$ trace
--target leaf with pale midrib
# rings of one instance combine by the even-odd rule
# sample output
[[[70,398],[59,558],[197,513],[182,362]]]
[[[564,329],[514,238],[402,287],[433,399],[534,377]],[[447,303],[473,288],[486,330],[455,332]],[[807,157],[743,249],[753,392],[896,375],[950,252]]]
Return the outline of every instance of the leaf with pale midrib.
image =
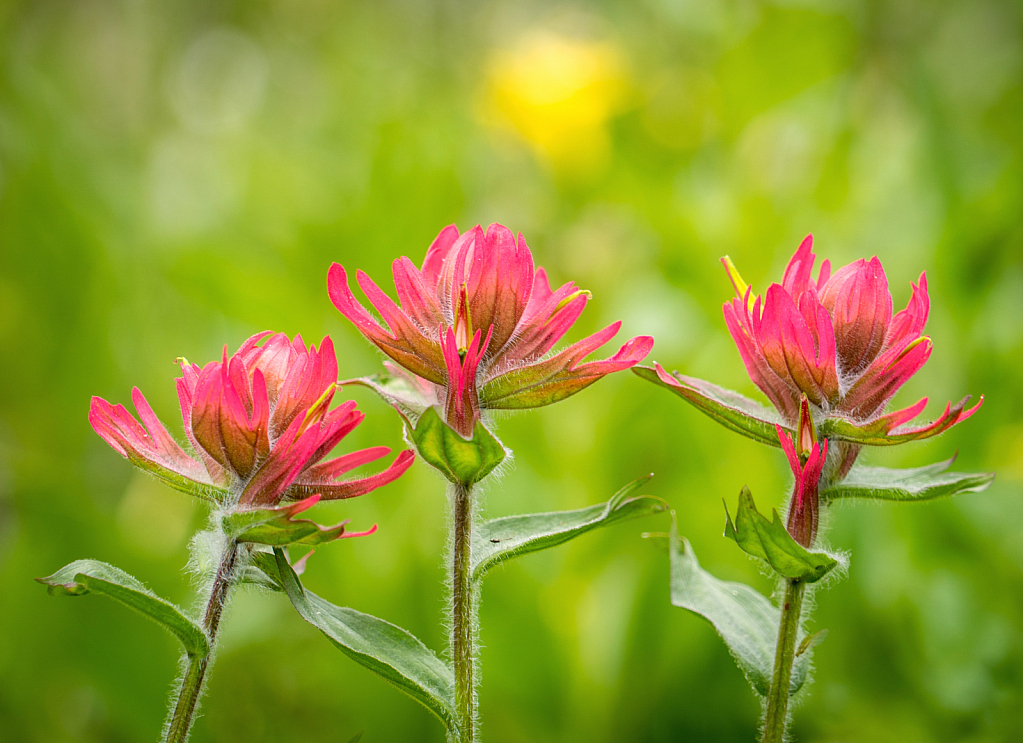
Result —
[[[989,486],[995,477],[994,473],[966,473],[946,472],[956,460],[954,456],[947,460],[919,468],[897,469],[856,465],[844,480],[822,491],[819,496],[825,500],[836,500],[842,498],[865,498],[896,501],[917,501],[950,496],[970,492],[981,492]]]
[[[677,528],[673,523],[670,539],[671,565],[671,601],[673,605],[698,614],[710,622],[725,642],[737,664],[756,691],[763,696],[767,695],[773,673],[775,651],[780,623],[780,611],[768,599],[748,585],[720,580],[701,568],[691,545],[678,535]],[[819,632],[794,661],[789,693],[794,694],[802,687],[808,673],[813,647],[824,638]]]
[[[489,569],[508,559],[557,546],[591,530],[666,510],[666,504],[661,499],[650,496],[629,496],[651,479],[651,475],[636,480],[620,490],[607,502],[575,510],[504,517],[485,522],[478,527],[472,551],[472,579],[479,581]]]

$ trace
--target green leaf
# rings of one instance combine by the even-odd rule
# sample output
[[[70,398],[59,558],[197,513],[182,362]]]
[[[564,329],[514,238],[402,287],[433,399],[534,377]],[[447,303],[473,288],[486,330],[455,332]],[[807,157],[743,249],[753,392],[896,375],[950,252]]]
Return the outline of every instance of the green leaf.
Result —
[[[750,491],[744,487],[740,494],[736,519],[734,526],[726,505],[726,519],[725,536],[732,539],[747,553],[765,560],[778,574],[790,579],[799,579],[809,583],[817,582],[838,565],[838,561],[825,553],[812,553],[795,541],[786,529],[776,510],[772,510],[773,520],[769,520],[757,511]]]
[[[945,471],[955,462],[953,458],[924,467],[905,469],[892,469],[879,467],[855,466],[845,479],[822,491],[820,497],[827,500],[843,498],[867,498],[898,501],[916,501],[956,495],[962,493],[984,491],[995,478],[994,473],[950,473]]]
[[[190,656],[203,657],[209,654],[209,646],[206,635],[202,628],[186,616],[178,607],[159,597],[135,578],[121,570],[104,562],[92,560],[79,560],[68,565],[48,577],[34,579],[47,586],[48,594],[58,596],[79,596],[91,593],[107,596],[153,620],[176,636]]]
[[[356,536],[362,533],[346,534],[347,521],[330,527],[324,527],[308,519],[294,519],[294,516],[310,508],[320,500],[320,495],[314,495],[301,501],[276,507],[251,509],[232,512],[222,517],[222,527],[226,535],[239,541],[277,546],[296,544],[314,546],[330,542],[346,536]]]
[[[308,622],[319,629],[340,650],[358,663],[372,670],[421,703],[441,719],[450,730],[455,728],[454,676],[451,668],[414,636],[405,630],[381,619],[347,608],[336,606],[313,593],[304,589],[282,550],[275,547],[277,569],[273,577],[279,580],[298,613]],[[260,569],[273,570],[263,562]]]
[[[439,470],[452,482],[457,484],[470,485],[480,481],[505,459],[506,452],[503,446],[479,421],[476,425],[473,438],[467,440],[443,421],[434,408],[428,408],[419,419],[412,433],[412,437],[419,452],[424,460]]]
[[[666,510],[667,506],[661,499],[650,496],[629,497],[632,493],[647,483],[653,475],[636,480],[618,491],[608,502],[575,510],[504,517],[485,522],[478,529],[472,551],[472,574],[474,580],[480,580],[489,569],[502,562],[517,556],[550,548],[568,541],[590,530]]]
[[[762,696],[767,696],[773,672],[774,658],[780,622],[780,611],[764,596],[744,583],[721,581],[701,568],[692,547],[688,541],[679,537],[676,526],[673,522],[671,536],[671,604],[700,615],[713,625],[726,644],[735,661],[755,690]],[[824,638],[819,632],[816,640],[802,648],[794,663],[789,692],[794,695],[804,683],[808,672],[813,646]]]
[[[727,428],[760,442],[774,446],[781,446],[775,426],[780,425],[787,430],[791,429],[776,411],[738,393],[700,379],[685,376],[676,372],[670,375],[678,384],[672,384],[661,379],[656,370],[646,366],[636,366],[631,370],[638,376],[673,392]]]

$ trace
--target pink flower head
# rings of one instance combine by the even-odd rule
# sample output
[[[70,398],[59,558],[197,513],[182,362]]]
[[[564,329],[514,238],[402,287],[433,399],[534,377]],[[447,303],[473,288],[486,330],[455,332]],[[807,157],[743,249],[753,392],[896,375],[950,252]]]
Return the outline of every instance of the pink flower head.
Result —
[[[378,322],[352,295],[345,269],[335,262],[328,274],[328,290],[335,307],[383,352],[412,376],[405,379],[418,396],[420,408],[440,402],[449,425],[468,438],[483,409],[533,408],[559,401],[581,390],[607,374],[633,367],[649,353],[654,339],[642,335],[629,341],[610,359],[586,362],[582,360],[617,334],[619,322],[553,355],[547,355],[582,313],[590,295],[570,282],[552,291],[544,269],[536,267],[522,234],[516,238],[505,226],[492,224],[485,233],[479,225],[461,236],[454,224],[443,229],[428,250],[420,269],[404,256],[392,264],[399,307],[363,271],[356,272],[357,282],[385,324]]]
[[[318,493],[325,500],[358,496],[396,479],[412,464],[413,452],[404,450],[384,472],[362,479],[340,481],[346,472],[391,453],[387,447],[375,447],[321,462],[364,417],[351,401],[329,410],[336,386],[337,364],[331,340],[326,337],[319,348],[306,347],[299,335],[291,343],[285,335],[266,332],[251,336],[232,357],[224,350],[223,360],[200,367],[181,360],[182,375],[176,382],[185,431],[193,453],[187,453],[172,437],[136,387],[131,395],[142,423],[120,406],[94,396],[88,417],[97,434],[134,464],[182,490],[231,505],[252,506],[275,505],[283,500],[301,500]]]
[[[782,447],[788,458],[795,480],[793,495],[790,503],[787,528],[791,536],[804,547],[811,548],[817,534],[819,518],[819,481],[827,457],[828,445],[827,439],[818,443],[813,424],[805,398],[803,398],[795,442],[781,426],[775,426]]]
[[[879,418],[892,396],[927,360],[931,352],[931,338],[921,335],[929,310],[926,275],[922,273],[906,309],[895,314],[886,276],[878,258],[856,261],[831,274],[829,261],[823,261],[815,281],[811,275],[815,259],[810,235],[802,243],[785,270],[782,283],[770,285],[762,299],[743,281],[729,258],[722,259],[738,297],[724,304],[724,318],[751,377],[791,426],[797,421],[800,396],[805,395],[825,416],[834,415],[857,422],[876,421],[886,424],[885,432],[902,425],[922,411],[926,398],[910,408]],[[928,426],[892,432],[917,438],[939,432],[972,415],[983,401],[965,410],[966,398],[955,406],[949,405],[941,418]]]

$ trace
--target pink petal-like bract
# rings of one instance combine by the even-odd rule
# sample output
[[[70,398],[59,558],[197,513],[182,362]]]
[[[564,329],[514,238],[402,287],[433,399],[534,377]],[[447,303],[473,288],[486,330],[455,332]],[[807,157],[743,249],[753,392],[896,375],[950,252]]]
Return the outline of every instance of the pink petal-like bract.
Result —
[[[923,409],[914,407],[912,415],[894,414],[898,422],[890,422],[883,410],[901,386],[925,364],[931,354],[931,339],[922,334],[930,308],[925,274],[921,274],[906,308],[895,314],[887,277],[878,257],[856,261],[832,273],[830,263],[824,260],[815,281],[812,272],[816,257],[812,251],[812,236],[805,238],[786,267],[781,284],[771,284],[762,297],[745,284],[729,258],[721,259],[737,294],[723,306],[725,322],[751,378],[792,427],[797,423],[800,396],[805,395],[815,408],[817,417],[842,417],[864,429],[894,431],[893,435],[921,437],[937,434],[969,416],[960,405],[931,424],[913,429],[906,424]]]
[[[620,322],[554,355],[547,356],[584,310],[590,295],[570,282],[553,291],[543,268],[536,267],[522,234],[515,235],[502,225],[493,224],[484,231],[479,225],[461,235],[453,224],[443,229],[430,247],[420,269],[404,256],[393,263],[393,274],[400,307],[359,271],[357,281],[381,319],[375,319],[351,293],[346,269],[335,263],[328,272],[328,289],[333,304],[368,340],[415,378],[417,387],[432,387],[422,397],[440,401],[445,422],[464,435],[469,436],[484,409],[538,407],[566,398],[610,373],[635,366],[648,354],[654,339],[645,336],[632,339],[613,357],[604,361],[584,362],[584,358],[612,338],[619,328]]]
[[[127,459],[178,488],[199,495],[213,497],[228,507],[263,507],[300,499],[311,505],[310,495],[325,500],[361,495],[396,479],[412,464],[413,452],[403,451],[389,468],[377,475],[349,481],[339,480],[346,472],[390,453],[386,447],[375,447],[323,462],[338,443],[365,417],[350,401],[330,410],[337,383],[337,362],[330,338],[325,338],[318,349],[281,334],[261,333],[250,337],[233,356],[225,349],[221,360],[201,368],[183,361],[177,386],[185,432],[194,453],[187,453],[169,434],[138,390],[132,395],[142,425],[121,406],[113,406],[99,398],[93,398],[89,419],[98,434]]]
[[[809,548],[813,545],[818,529],[819,515],[819,481],[827,455],[828,444],[826,440],[820,443],[814,442],[805,460],[798,455],[793,439],[778,425],[777,431],[781,445],[787,456],[795,479],[794,489],[789,509],[787,529],[792,537],[804,547]]]

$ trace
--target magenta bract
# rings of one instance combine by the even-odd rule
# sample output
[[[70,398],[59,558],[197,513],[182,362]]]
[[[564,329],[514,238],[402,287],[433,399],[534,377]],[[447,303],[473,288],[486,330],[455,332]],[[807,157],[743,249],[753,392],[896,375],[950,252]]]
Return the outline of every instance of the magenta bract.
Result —
[[[522,234],[516,237],[504,226],[493,224],[484,232],[480,225],[461,235],[453,224],[443,229],[430,247],[420,269],[404,256],[393,263],[394,282],[401,305],[395,304],[363,271],[356,272],[357,282],[386,325],[386,329],[353,297],[345,269],[335,262],[327,275],[330,297],[337,309],[393,361],[416,378],[408,381],[424,391],[423,400],[440,403],[448,425],[469,438],[483,408],[532,408],[552,403],[576,393],[607,374],[635,366],[649,353],[654,339],[642,335],[629,341],[610,359],[583,363],[583,359],[617,334],[620,321],[552,356],[547,355],[583,312],[590,295],[570,282],[552,291],[544,269],[536,267]]]
[[[88,418],[99,435],[126,458],[181,490],[243,507],[277,504],[283,500],[301,500],[317,493],[325,500],[358,496],[396,479],[412,464],[413,452],[404,450],[385,471],[367,478],[343,481],[339,478],[354,468],[390,454],[388,447],[373,447],[327,461],[321,461],[364,417],[351,401],[329,410],[336,387],[337,365],[331,339],[325,338],[320,348],[306,347],[299,335],[291,342],[285,335],[266,332],[251,336],[233,356],[228,356],[226,346],[222,360],[200,367],[181,360],[182,376],[176,380],[185,432],[194,454],[189,454],[173,439],[136,387],[131,396],[142,421],[141,425],[122,405],[114,405],[94,396]]]
[[[819,518],[819,483],[827,457],[828,443],[826,439],[819,442],[810,410],[807,397],[803,395],[800,404],[795,440],[780,426],[775,427],[782,448],[786,454],[795,479],[794,491],[790,503],[787,525],[788,532],[801,546],[810,549],[817,534]]]
[[[761,299],[745,284],[728,258],[722,259],[738,297],[724,304],[725,321],[754,383],[763,391],[790,425],[796,425],[801,394],[827,416],[832,415],[859,422],[876,420],[896,391],[925,364],[931,352],[931,338],[921,335],[929,310],[926,275],[922,273],[906,309],[894,314],[887,278],[878,259],[859,260],[831,274],[829,261],[823,261],[815,281],[811,274],[815,259],[810,235],[802,243],[786,268],[781,284],[772,284]],[[949,405],[940,419],[914,434],[937,433],[974,414],[984,399],[972,408]],[[910,407],[884,416],[885,432],[903,425],[923,410],[927,398]]]

